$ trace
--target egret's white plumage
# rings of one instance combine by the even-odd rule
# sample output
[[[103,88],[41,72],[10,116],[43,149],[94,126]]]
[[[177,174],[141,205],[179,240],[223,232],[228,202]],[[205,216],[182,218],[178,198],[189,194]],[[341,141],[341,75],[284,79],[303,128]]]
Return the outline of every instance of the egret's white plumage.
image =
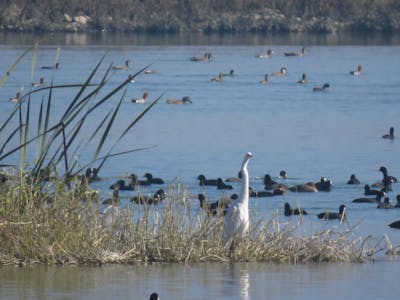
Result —
[[[238,198],[228,207],[224,222],[225,241],[230,241],[236,236],[243,236],[248,233],[249,225],[249,208],[248,210],[249,194],[248,192],[249,188],[249,176],[247,168],[248,163],[252,155],[249,151],[245,156],[241,167],[242,181],[241,189]]]

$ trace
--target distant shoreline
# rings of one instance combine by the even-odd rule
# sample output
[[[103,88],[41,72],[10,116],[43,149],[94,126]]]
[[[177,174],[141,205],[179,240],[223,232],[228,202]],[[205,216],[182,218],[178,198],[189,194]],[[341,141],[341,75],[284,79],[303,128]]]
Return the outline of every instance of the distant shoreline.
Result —
[[[340,33],[356,33],[360,34],[381,33],[388,33],[393,34],[400,33],[400,6],[394,1],[388,1],[384,3],[370,3],[363,0],[354,0],[348,3],[340,0],[331,0],[322,2],[310,1],[278,0],[270,2],[260,1],[230,1],[226,0],[216,1],[205,0],[193,1],[158,1],[150,2],[135,0],[125,1],[121,0],[116,5],[105,0],[101,0],[85,3],[75,2],[67,6],[63,5],[55,5],[56,1],[45,0],[38,3],[21,3],[14,1],[10,4],[0,4],[0,32],[16,32],[49,33],[59,32],[68,33],[78,32],[91,33],[105,32],[120,33],[203,33],[207,34],[248,33],[266,34],[281,33],[315,33],[319,34]]]

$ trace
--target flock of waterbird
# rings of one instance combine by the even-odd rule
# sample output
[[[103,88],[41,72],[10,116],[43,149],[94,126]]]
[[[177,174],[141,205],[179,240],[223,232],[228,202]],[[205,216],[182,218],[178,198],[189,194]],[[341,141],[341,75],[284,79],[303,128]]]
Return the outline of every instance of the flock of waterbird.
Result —
[[[283,65],[279,71],[273,72],[270,74],[266,73],[259,83],[264,84],[270,84],[270,76],[277,77],[284,77],[287,73],[287,68]],[[188,104],[192,104],[191,96],[184,96],[179,99],[173,98],[165,100],[167,104],[176,104],[181,105]],[[133,62],[131,59],[126,59],[124,63],[119,65],[115,65],[111,68],[115,71],[127,71],[132,68]],[[202,56],[198,57],[196,56],[190,57],[190,61],[197,62],[208,62],[212,61],[214,56],[211,52],[207,52]],[[217,76],[210,79],[213,82],[223,83],[225,77],[232,77],[236,74],[232,68],[228,73],[220,72]],[[131,103],[142,104],[146,104],[149,98],[149,94],[146,90],[141,97],[131,98]],[[284,56],[289,57],[302,57],[307,54],[307,50],[304,46],[300,52],[284,52]],[[273,56],[274,52],[271,48],[265,52],[255,55],[256,58],[269,58]],[[327,91],[330,86],[329,83],[325,83],[321,86],[314,86],[312,90],[315,92],[322,92]],[[40,67],[40,69],[47,70],[57,70],[60,68],[60,64],[57,60],[56,64]],[[354,76],[359,76],[362,72],[362,67],[360,63],[355,70],[350,70],[349,73]],[[46,84],[43,76],[38,82],[32,82],[31,86],[37,88],[42,87]],[[22,94],[19,90],[15,97],[8,98],[10,102],[20,102],[22,99]],[[296,83],[303,84],[308,83],[307,74],[303,73],[301,78]],[[143,71],[146,74],[156,74],[158,70],[151,69],[147,69]]]
[[[236,182],[241,184],[239,193],[234,193],[230,196],[224,196],[216,201],[209,201],[203,193],[198,193],[198,198],[200,206],[209,216],[222,216],[225,221],[225,232],[227,241],[238,235],[243,235],[248,229],[249,224],[248,209],[249,198],[257,197],[258,198],[280,196],[285,195],[290,192],[301,193],[313,193],[321,191],[328,192],[332,190],[333,186],[332,181],[324,177],[315,182],[308,182],[291,186],[276,181],[267,173],[263,178],[264,190],[255,190],[250,186],[247,166],[252,155],[249,151],[245,156],[237,177],[209,179],[202,174],[197,176],[199,186],[203,188],[213,187],[219,190],[233,190],[235,186],[229,183]],[[392,184],[397,183],[397,178],[388,174],[386,166],[381,166],[379,170],[382,174],[382,180],[371,185],[365,184],[363,196],[352,200],[353,203],[375,203],[378,208],[385,209],[400,208],[400,194],[396,198],[397,203],[392,204],[387,194],[392,190]],[[102,204],[111,204],[113,200],[118,200],[118,190],[138,190],[140,186],[148,186],[154,184],[164,184],[165,182],[160,178],[155,178],[151,173],[146,173],[143,179],[139,179],[136,174],[131,174],[128,184],[122,178],[109,187],[114,190],[112,199],[105,200]],[[137,204],[157,205],[167,196],[163,188],[157,190],[153,196],[148,196],[139,194],[130,200]],[[346,217],[346,204],[341,204],[337,212],[325,211],[317,214],[318,219],[338,219],[341,223]],[[288,202],[285,202],[283,215],[288,217],[294,215],[308,215],[305,209],[300,207],[292,208]],[[353,185],[361,184],[355,174],[351,174],[346,184]],[[394,139],[394,128],[391,127],[388,134],[381,135],[383,139]],[[400,228],[400,220],[398,220],[388,225],[393,228]],[[287,179],[287,172],[281,171],[278,178],[283,179]]]
[[[289,187],[283,184],[274,182],[268,173],[264,178],[265,191],[255,191],[249,184],[247,165],[252,155],[247,153],[243,162],[238,178],[230,178],[225,181],[240,181],[242,185],[239,195],[234,194],[226,199],[221,199],[213,203],[208,203],[203,193],[198,195],[200,206],[210,214],[215,215],[221,211],[226,220],[226,231],[231,238],[235,232],[244,233],[248,227],[248,197],[269,197],[283,195],[289,192],[307,192],[330,191],[333,183],[324,177],[318,182],[310,182]],[[378,204],[378,208],[391,208],[400,207],[400,194],[397,198],[398,204],[391,204],[386,193],[391,190],[391,184],[397,182],[396,178],[388,175],[385,166],[379,170],[383,173],[382,186],[381,190],[375,190],[371,191],[369,186],[365,185],[365,196],[373,195],[373,198],[360,198],[354,199],[354,203],[367,202],[374,202]],[[146,180],[140,180],[134,173],[130,177],[130,181],[127,185],[123,179],[119,180],[109,188],[114,190],[112,199],[106,199],[103,204],[113,204],[118,198],[119,190],[133,190],[140,185],[164,184],[163,179],[153,177],[150,173],[145,173]],[[165,197],[164,189],[158,189],[153,196],[140,195],[133,197],[131,201],[138,204],[159,204]],[[202,175],[198,175],[199,186],[214,186],[222,190],[232,190],[233,186],[224,182],[221,178],[211,180]],[[324,212],[317,215],[322,219],[342,219],[346,216],[344,203],[337,212]],[[269,76],[282,77],[287,74],[287,68],[283,66],[280,70],[269,74],[265,74],[263,79],[259,81],[262,85],[270,83]],[[307,214],[306,210],[299,208],[292,209],[289,203],[284,203],[284,215],[289,216],[295,214]],[[202,57],[191,56],[189,61],[200,62],[210,62],[213,58],[212,52],[206,52]],[[115,65],[111,68],[116,71],[128,71],[134,62],[128,58],[122,65]],[[193,102],[189,96],[185,96],[180,99],[166,99],[167,104],[189,104]],[[220,72],[217,77],[210,78],[212,82],[224,82],[224,78],[228,76],[233,77],[235,74],[233,69],[226,73]],[[308,51],[304,46],[300,52],[284,52],[284,56],[291,57],[304,57]],[[146,103],[149,97],[148,92],[144,92],[142,98],[131,98],[132,103],[142,104]],[[268,49],[264,52],[256,55],[257,58],[271,58],[274,53],[273,49]],[[58,70],[61,66],[57,60],[53,65],[40,67],[44,70]],[[328,82],[320,86],[313,87],[314,92],[326,91],[330,86]],[[358,76],[362,74],[362,67],[359,63],[356,70],[350,70],[349,75]],[[383,139],[394,139],[394,128],[391,127],[388,134],[382,135]],[[40,87],[45,85],[45,80],[42,76],[38,82],[33,82],[32,87]],[[15,97],[10,98],[10,102],[20,102],[23,96],[19,91]],[[304,84],[308,82],[306,74],[304,73],[297,83]],[[359,184],[357,178],[352,174],[348,184]],[[153,69],[145,69],[145,74],[154,74],[158,72]],[[400,228],[400,220],[390,224],[391,227]],[[280,177],[284,178],[285,174],[281,173]]]

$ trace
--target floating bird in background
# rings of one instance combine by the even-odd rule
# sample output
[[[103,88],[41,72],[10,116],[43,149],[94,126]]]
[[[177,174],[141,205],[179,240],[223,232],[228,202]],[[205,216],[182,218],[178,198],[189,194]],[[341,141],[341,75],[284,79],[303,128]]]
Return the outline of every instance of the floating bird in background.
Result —
[[[113,66],[113,70],[128,70],[132,64],[132,61],[129,59],[125,61],[124,65],[121,65]]]
[[[144,92],[142,98],[135,98],[131,99],[131,102],[135,103],[142,104],[146,103],[148,98],[148,92]]]
[[[157,205],[158,204],[164,199],[166,194],[164,190],[163,189],[159,189],[151,198],[151,196],[147,196],[140,194],[139,195],[132,198],[131,201],[137,204]]]
[[[167,99],[166,103],[169,104],[179,104],[177,105],[188,104],[188,103],[192,104],[192,102],[189,96],[184,96],[183,98],[179,100],[180,99]]]
[[[150,296],[149,300],[160,300],[158,293],[152,293]]]
[[[313,182],[309,182],[304,184],[299,184],[289,188],[290,191],[295,192],[318,192],[318,190]]]
[[[346,218],[346,207],[343,203],[339,208],[339,212],[330,212],[328,211],[320,213],[316,216],[320,219],[325,219],[329,220],[334,219],[339,219],[339,220],[341,223],[343,219]]]
[[[278,182],[274,181],[269,174],[265,174],[263,182],[264,182],[264,189],[267,190],[273,190],[277,188],[278,186]]]
[[[118,205],[119,203],[119,189],[120,187],[117,183],[114,187],[113,196],[114,197],[106,199],[101,203],[104,205]]]
[[[225,215],[228,204],[229,204],[238,197],[237,194],[232,194],[229,199],[229,200],[222,198],[219,200],[215,202],[211,203],[207,203],[204,194],[199,193],[201,194],[198,194],[198,198],[200,202],[200,207],[205,210],[208,214],[217,215],[217,214],[221,214]]]
[[[148,181],[152,184],[164,184],[164,180],[163,180],[160,178],[154,178],[152,174],[151,173],[147,173],[143,176],[147,178],[147,182]]]
[[[390,203],[390,199],[389,197],[385,197],[383,202],[379,201],[378,204],[377,208],[390,209],[395,207],[396,206]]]
[[[284,56],[299,56],[301,57],[305,55],[306,53],[306,49],[304,46],[301,51],[302,52],[286,52],[285,51]]]
[[[15,97],[9,98],[9,101],[12,102],[16,103],[21,101],[22,100],[22,96],[21,92],[17,92]]]
[[[389,227],[394,228],[400,229],[400,220],[399,220],[397,221],[396,221],[388,225]]]
[[[285,76],[287,72],[287,71],[286,67],[283,67],[279,70],[281,71],[274,72],[273,71],[272,76]]]
[[[356,184],[360,184],[360,181],[357,179],[355,174],[351,174],[350,178],[347,183],[348,184],[353,184],[351,185]]]
[[[378,194],[373,197],[365,197],[357,198],[351,201],[354,203],[378,203],[380,202],[382,197],[386,196],[386,193],[382,191],[378,191]]]
[[[219,74],[218,76],[211,79],[211,81],[218,82],[224,82],[224,75],[223,73],[219,73]]]
[[[322,92],[327,90],[330,86],[328,83],[325,83],[322,87],[318,86],[317,86],[313,88],[313,92]]]
[[[362,70],[362,66],[360,64],[357,66],[357,70],[352,70],[351,69],[350,74],[354,76],[358,76],[361,75]]]
[[[315,183],[315,187],[319,190],[317,191],[331,191],[332,183],[332,181],[327,179],[328,178],[322,177],[321,177],[320,181]]]
[[[199,185],[202,186],[217,186],[217,179],[206,179],[206,177],[202,174],[200,174],[197,178],[199,181]]]
[[[34,83],[34,81],[31,85],[34,87],[39,87],[44,85],[44,77],[40,77],[39,82]]]
[[[217,189],[222,190],[229,190],[233,189],[233,186],[225,183],[224,182],[222,179],[223,178],[217,178]]]
[[[230,73],[222,73],[223,76],[228,77],[234,77],[234,70],[232,69],[228,72]]]
[[[143,186],[147,186],[152,184],[151,183],[148,179],[144,180],[139,180],[136,174],[131,174],[130,176],[132,185],[135,186],[139,185]]]
[[[59,62],[56,62],[55,65],[49,66],[42,66],[39,68],[44,69],[52,70],[55,69],[59,69],[60,65]]]
[[[379,190],[371,189],[371,187],[367,184],[365,184],[364,189],[364,195],[374,195],[376,196],[380,194],[380,191]]]
[[[240,192],[237,200],[236,200],[228,207],[224,222],[224,234],[225,241],[233,240],[234,236],[243,236],[248,233],[249,225],[249,213],[248,209],[249,197],[249,176],[247,168],[249,161],[253,155],[249,152],[245,155],[240,171],[242,175],[242,183]]]
[[[397,183],[397,178],[393,176],[388,175],[388,172],[386,167],[385,166],[381,166],[379,170],[383,175],[382,183],[385,185],[385,183]]]
[[[394,139],[394,127],[390,127],[389,134],[384,134],[382,137],[382,138],[387,139]]]
[[[267,52],[258,54],[254,57],[258,58],[270,58],[272,56],[273,52],[271,49],[268,49]]]
[[[298,208],[292,209],[289,203],[286,202],[284,205],[284,215],[288,217],[288,216],[295,215],[307,215],[307,212],[304,210],[300,208]]]
[[[259,82],[262,84],[268,84],[269,82],[269,76],[270,75],[266,74],[264,75],[264,79]]]
[[[195,57],[195,56],[190,58],[191,61],[207,61],[211,60],[212,56],[212,53],[210,52],[206,52],[203,57]]]
[[[308,82],[307,77],[306,79],[306,74],[304,73],[303,72],[302,77],[297,83],[304,84]]]

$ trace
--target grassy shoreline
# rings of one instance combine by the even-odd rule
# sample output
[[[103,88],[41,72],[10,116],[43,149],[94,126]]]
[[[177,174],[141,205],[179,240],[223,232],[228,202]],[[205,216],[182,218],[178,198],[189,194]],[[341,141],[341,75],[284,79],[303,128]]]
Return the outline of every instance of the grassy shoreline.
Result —
[[[102,265],[112,263],[132,264],[150,262],[177,263],[234,262],[301,263],[342,262],[364,262],[372,251],[362,238],[353,239],[351,229],[343,231],[332,228],[304,236],[296,234],[296,227],[301,225],[280,224],[276,218],[251,225],[251,234],[245,239],[237,241],[234,251],[222,243],[223,225],[223,217],[211,218],[188,200],[185,188],[178,186],[170,187],[163,204],[156,206],[148,206],[132,204],[113,212],[110,220],[100,212],[100,203],[99,194],[93,191],[89,185],[76,182],[76,189],[66,190],[63,181],[56,182],[50,194],[35,193],[29,184],[22,180],[19,190],[10,184],[3,186],[0,198],[0,265],[53,264],[59,265],[82,264]]]

